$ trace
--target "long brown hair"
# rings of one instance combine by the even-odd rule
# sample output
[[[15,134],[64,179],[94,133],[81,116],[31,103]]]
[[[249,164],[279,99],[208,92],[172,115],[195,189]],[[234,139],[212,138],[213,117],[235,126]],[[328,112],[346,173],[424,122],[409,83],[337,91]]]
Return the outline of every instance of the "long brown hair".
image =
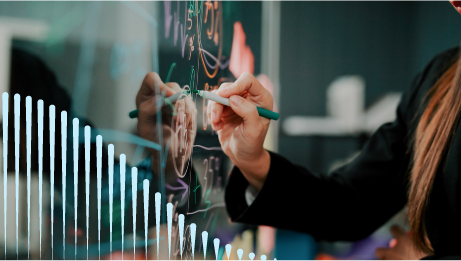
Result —
[[[434,253],[427,236],[425,225],[425,215],[433,185],[436,173],[443,165],[446,154],[451,144],[459,119],[459,112],[461,108],[461,59],[458,58],[453,61],[451,66],[442,75],[426,95],[427,105],[416,128],[413,145],[414,149],[413,162],[411,172],[407,216],[409,220],[410,230],[413,235],[413,239],[417,248],[427,253]]]

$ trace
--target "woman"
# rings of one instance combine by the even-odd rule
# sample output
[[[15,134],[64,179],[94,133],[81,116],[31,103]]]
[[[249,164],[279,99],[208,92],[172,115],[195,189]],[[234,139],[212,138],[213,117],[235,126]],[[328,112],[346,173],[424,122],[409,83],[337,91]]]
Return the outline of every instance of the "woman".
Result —
[[[320,240],[357,240],[366,237],[404,207],[408,206],[407,215],[415,248],[414,252],[403,232],[394,227],[393,234],[399,236],[398,241],[405,247],[397,246],[393,250],[412,255],[405,258],[420,258],[426,256],[433,259],[461,258],[461,239],[456,236],[461,234],[461,193],[456,189],[460,187],[461,157],[461,132],[458,127],[461,104],[461,68],[459,48],[454,48],[435,57],[425,69],[414,81],[411,89],[405,93],[397,110],[397,116],[395,122],[382,125],[366,144],[358,157],[352,162],[327,176],[315,173],[293,164],[281,156],[263,149],[263,143],[270,121],[258,116],[255,105],[272,110],[273,102],[271,96],[251,74],[243,74],[235,83],[223,83],[216,93],[231,100],[229,107],[209,101],[208,116],[213,128],[217,133],[223,149],[235,165],[230,177],[225,196],[227,210],[233,221],[257,225],[266,225],[308,233]],[[380,248],[377,253],[382,259],[389,253]]]

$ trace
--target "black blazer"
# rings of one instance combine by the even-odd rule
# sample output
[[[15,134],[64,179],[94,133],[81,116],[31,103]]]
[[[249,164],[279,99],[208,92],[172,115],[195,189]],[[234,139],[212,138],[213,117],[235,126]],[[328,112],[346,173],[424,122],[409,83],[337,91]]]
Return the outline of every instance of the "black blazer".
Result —
[[[334,241],[339,240],[354,241],[367,237],[406,205],[407,199],[410,161],[412,155],[411,140],[420,117],[425,107],[425,95],[458,56],[459,48],[453,48],[435,57],[424,70],[415,79],[410,90],[404,94],[398,107],[396,120],[392,123],[385,124],[378,129],[367,142],[360,154],[353,162],[327,175],[312,172],[287,160],[281,156],[271,152],[270,170],[264,185],[253,203],[249,207],[245,200],[245,193],[248,183],[238,168],[233,169],[226,189],[225,200],[228,213],[233,221],[257,225],[266,225],[308,233],[318,240]],[[461,185],[461,130],[457,129],[453,142],[447,154],[445,164],[436,175],[427,213],[426,224],[428,235],[435,252],[433,259],[461,258],[461,192],[457,192]]]

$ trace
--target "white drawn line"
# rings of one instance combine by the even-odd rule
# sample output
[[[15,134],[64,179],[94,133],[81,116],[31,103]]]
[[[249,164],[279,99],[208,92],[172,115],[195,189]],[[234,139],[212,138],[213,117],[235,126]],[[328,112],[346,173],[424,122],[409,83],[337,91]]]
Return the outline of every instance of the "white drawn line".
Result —
[[[197,147],[207,150],[222,150],[222,148],[220,147],[206,147],[199,145],[193,145],[193,147]]]
[[[194,213],[204,212],[214,208],[221,207],[225,207],[225,203],[223,201],[222,203],[218,203],[213,205],[208,208],[200,210],[199,210],[192,212],[188,212],[187,215],[196,214]]]

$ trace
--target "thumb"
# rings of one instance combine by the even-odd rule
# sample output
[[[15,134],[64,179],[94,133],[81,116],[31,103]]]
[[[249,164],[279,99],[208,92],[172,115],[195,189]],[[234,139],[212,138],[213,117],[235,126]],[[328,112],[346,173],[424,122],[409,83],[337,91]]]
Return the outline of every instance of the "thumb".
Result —
[[[252,130],[259,131],[260,123],[259,115],[257,110],[256,105],[245,99],[240,96],[236,95],[232,95],[229,99],[230,103],[229,101],[230,106],[234,112],[242,118],[244,122],[244,129],[249,128],[247,129]]]

